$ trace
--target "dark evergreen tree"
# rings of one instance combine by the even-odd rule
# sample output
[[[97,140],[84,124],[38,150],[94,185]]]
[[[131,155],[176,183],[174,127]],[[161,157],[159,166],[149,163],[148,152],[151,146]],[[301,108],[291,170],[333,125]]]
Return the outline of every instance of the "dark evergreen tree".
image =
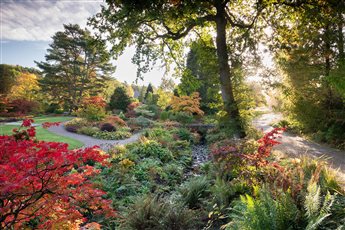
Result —
[[[144,99],[147,100],[147,98],[149,94],[149,93],[153,94],[153,88],[150,82],[148,86],[149,87],[147,87]]]
[[[128,96],[126,88],[125,88],[122,86],[118,87],[117,87],[114,92],[110,99],[109,106],[111,110],[119,110],[126,111],[127,107],[131,102],[131,98]]]

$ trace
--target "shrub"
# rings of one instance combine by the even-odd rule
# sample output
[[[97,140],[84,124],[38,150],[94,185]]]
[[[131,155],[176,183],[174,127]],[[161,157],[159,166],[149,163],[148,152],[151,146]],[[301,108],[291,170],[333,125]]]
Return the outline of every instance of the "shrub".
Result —
[[[100,131],[100,129],[96,127],[92,127],[86,126],[88,127],[82,127],[77,130],[78,133],[90,136],[96,135],[95,134]]]
[[[103,123],[100,128],[101,131],[114,132],[116,131],[116,127],[110,123]]]
[[[103,199],[105,192],[99,189],[89,180],[90,176],[98,175],[99,171],[86,163],[91,161],[99,163],[102,167],[106,165],[106,160],[108,156],[103,154],[97,149],[89,148],[81,149],[77,151],[70,151],[67,144],[52,142],[35,141],[35,128],[30,126],[33,120],[25,120],[20,129],[27,127],[27,129],[16,132],[16,136],[0,136],[0,201],[1,199],[0,226],[1,229],[23,229],[27,228],[38,229],[51,229],[55,227],[59,228],[74,229],[79,228],[79,224],[85,222],[87,216],[98,216],[101,214],[108,216],[114,216],[110,201]],[[17,134],[21,134],[28,137],[24,139]]]
[[[140,116],[152,118],[155,114],[148,109],[148,105],[143,104],[139,106],[134,109],[135,112],[137,116]]]
[[[110,132],[104,131],[100,131],[102,132],[95,132],[97,133],[93,134],[93,137],[100,139],[111,140],[116,140],[128,138],[132,135],[130,132],[122,131]]]
[[[151,128],[153,129],[149,129],[144,132],[145,137],[149,138],[148,139],[157,141],[161,143],[165,143],[172,142],[174,141],[173,136],[169,130],[161,128]]]
[[[193,116],[187,113],[183,112],[176,112],[178,113],[174,114],[174,119],[170,119],[173,120],[175,120],[184,124],[188,124],[193,122],[194,119]]]
[[[123,120],[126,120],[127,118],[123,112],[121,111],[118,115],[119,118]]]
[[[11,101],[11,109],[9,109],[9,112],[15,112],[23,114],[29,114],[35,112],[39,107],[39,103],[34,101],[30,101],[25,99],[18,99]]]
[[[202,199],[208,196],[210,183],[209,182],[205,177],[199,176],[200,177],[195,177],[186,182],[181,186],[179,191],[181,195],[182,202],[192,209],[194,208],[198,208],[202,207]]]
[[[155,229],[159,230],[174,229],[178,230],[189,229],[197,229],[196,215],[195,215],[194,211],[186,209],[186,208],[180,205],[173,204],[168,201],[164,201],[164,199],[160,199],[156,197],[148,196],[139,197],[133,205],[129,209],[128,214],[125,219],[124,227],[126,229]]]
[[[99,96],[93,96],[89,97],[83,98],[82,103],[82,105],[93,105],[99,107],[105,108],[106,104],[105,99],[104,101],[103,97]]]
[[[76,127],[77,129],[82,127],[89,126],[90,123],[85,119],[83,118],[76,118],[72,119],[73,120],[67,122],[64,124],[65,128],[69,127],[70,126]]]
[[[125,126],[127,125],[125,121],[121,118],[118,116],[114,116],[114,115],[112,116],[108,116],[103,120],[107,123],[109,123],[117,127],[119,126],[123,127],[121,126]]]
[[[115,89],[113,94],[110,99],[109,106],[111,110],[120,110],[125,111],[128,106],[131,102],[131,100],[128,94],[127,95],[127,91],[124,87],[120,86]]]
[[[128,118],[134,118],[136,115],[135,111],[133,110],[141,104],[138,102],[133,102],[128,105],[126,110],[127,110],[126,114],[124,115]]]
[[[196,93],[191,94],[191,96],[182,96],[178,97],[174,96],[173,97],[171,101],[171,106],[173,111],[176,112],[182,112],[186,113],[190,115],[197,115],[201,116],[205,113],[200,109],[200,100],[199,93],[195,92]]]
[[[163,162],[167,162],[173,160],[173,156],[171,152],[166,148],[162,147],[163,146],[155,141],[150,141],[148,140],[143,142],[142,143],[131,150],[131,153],[135,154],[143,158],[150,157],[158,158],[159,159]]]
[[[183,140],[190,142],[194,141],[192,140],[194,139],[192,134],[188,129],[184,128],[181,128],[177,129],[177,134],[180,139]]]
[[[259,197],[256,199],[248,195],[242,196],[241,197],[240,201],[237,202],[230,216],[232,220],[228,225],[226,229],[249,229],[264,230],[289,229],[293,229],[297,228],[296,223],[297,218],[299,214],[298,210],[291,197],[287,194],[282,192],[278,194],[275,201],[269,192],[265,190],[260,190]]]
[[[78,117],[85,118],[90,121],[99,121],[103,119],[106,116],[105,107],[106,104],[103,98],[98,96],[94,96],[92,97],[88,97],[83,99],[80,107],[75,113]]]
[[[47,113],[49,113],[62,114],[63,112],[63,108],[57,103],[51,103],[46,110]]]
[[[65,128],[68,132],[77,133],[79,129],[80,128],[74,125],[68,125],[70,126],[65,126]]]
[[[128,125],[131,127],[135,127],[146,128],[152,126],[154,122],[151,120],[147,118],[141,116],[136,118],[132,118],[128,121]]]
[[[170,112],[168,111],[162,111],[160,115],[160,119],[164,121],[168,120],[170,116]]]
[[[105,118],[106,114],[105,109],[101,107],[93,105],[86,105],[76,111],[75,113],[78,117],[83,118],[85,118],[90,121],[100,121]]]

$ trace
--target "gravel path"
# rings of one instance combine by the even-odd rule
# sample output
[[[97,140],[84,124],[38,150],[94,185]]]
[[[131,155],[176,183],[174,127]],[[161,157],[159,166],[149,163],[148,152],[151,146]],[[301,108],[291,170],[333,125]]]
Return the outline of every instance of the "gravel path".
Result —
[[[281,139],[279,141],[282,143],[274,148],[286,154],[291,157],[295,157],[308,156],[313,158],[324,157],[329,164],[334,169],[338,170],[338,175],[341,181],[345,182],[345,151],[343,151],[329,147],[325,145],[319,144],[309,140],[307,140],[299,136],[284,132]],[[262,108],[259,110],[266,113],[253,120],[253,125],[257,128],[262,130],[265,132],[271,131],[274,128],[269,125],[276,122],[283,118],[282,114],[276,113],[266,108]]]
[[[84,147],[90,147],[95,145],[99,146],[102,150],[106,151],[115,145],[123,145],[137,141],[140,137],[142,133],[137,133],[131,136],[130,138],[121,140],[106,140],[98,139],[88,136],[80,134],[70,132],[66,131],[63,124],[59,126],[55,126],[48,128],[48,130],[54,133],[64,136],[72,138],[78,140],[84,144],[83,148]]]

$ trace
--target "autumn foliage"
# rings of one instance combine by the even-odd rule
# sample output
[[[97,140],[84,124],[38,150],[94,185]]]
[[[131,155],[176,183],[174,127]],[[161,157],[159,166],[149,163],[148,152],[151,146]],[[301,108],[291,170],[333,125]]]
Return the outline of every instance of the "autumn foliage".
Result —
[[[127,125],[125,121],[119,117],[117,116],[116,116],[112,115],[114,116],[109,116],[104,119],[104,122],[109,123],[115,126],[125,126]]]
[[[104,108],[106,105],[106,101],[100,96],[93,96],[85,98],[82,101],[82,105],[85,106],[91,105],[95,106],[102,107]]]
[[[127,107],[127,111],[125,115],[128,118],[132,118],[136,116],[136,114],[134,110],[136,108],[141,104],[138,102],[134,102],[130,103]]]
[[[192,96],[179,96],[181,97],[173,96],[173,97],[170,103],[173,111],[176,112],[184,112],[191,115],[197,115],[201,116],[205,113],[200,109],[200,100],[199,93],[195,92],[190,95]]]
[[[285,132],[285,128],[276,128],[271,131],[267,133],[261,138],[257,141],[259,145],[257,149],[254,153],[250,153],[246,154],[241,152],[237,147],[229,145],[217,147],[212,149],[212,155],[216,162],[224,163],[227,164],[226,168],[230,168],[236,165],[251,165],[256,167],[256,168],[268,166],[272,166],[278,170],[282,170],[281,166],[274,162],[270,162],[268,159],[271,155],[273,147],[281,143],[277,139],[284,130]]]
[[[97,163],[102,165],[106,164],[107,155],[95,148],[89,148],[74,150],[68,150],[68,145],[63,143],[47,142],[35,140],[35,128],[31,126],[32,120],[25,120],[22,125],[20,130],[15,130],[14,136],[0,136],[0,228],[11,229],[9,228],[19,229],[31,225],[32,228],[46,229],[76,229],[82,224],[87,222],[86,216],[95,216],[100,215],[113,216],[115,212],[111,209],[110,201],[101,198],[106,193],[95,186],[89,179],[100,171],[90,165]]]

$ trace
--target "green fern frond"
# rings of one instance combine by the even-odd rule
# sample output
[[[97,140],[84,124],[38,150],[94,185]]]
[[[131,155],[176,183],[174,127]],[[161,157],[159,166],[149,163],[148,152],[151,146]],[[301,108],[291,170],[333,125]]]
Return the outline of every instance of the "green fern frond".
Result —
[[[311,181],[308,186],[307,189],[307,194],[305,198],[305,202],[304,207],[306,211],[306,214],[308,218],[309,219],[313,218],[318,213],[320,206],[320,199],[321,201],[320,192],[320,187],[316,184],[318,183],[314,182]]]

